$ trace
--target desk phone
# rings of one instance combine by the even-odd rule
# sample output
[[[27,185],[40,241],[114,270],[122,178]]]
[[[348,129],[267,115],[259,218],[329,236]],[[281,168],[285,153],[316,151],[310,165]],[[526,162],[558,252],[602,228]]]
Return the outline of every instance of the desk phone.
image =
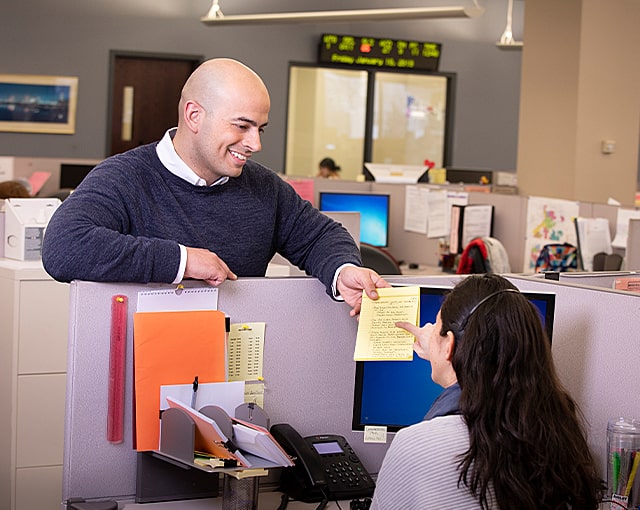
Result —
[[[294,499],[306,502],[318,502],[325,499],[336,500],[370,497],[375,487],[373,480],[362,464],[356,453],[343,436],[333,435],[315,435],[302,438],[294,428],[287,424],[279,424],[271,427],[271,433],[288,454],[294,457],[295,467],[283,468],[280,484],[280,490]]]

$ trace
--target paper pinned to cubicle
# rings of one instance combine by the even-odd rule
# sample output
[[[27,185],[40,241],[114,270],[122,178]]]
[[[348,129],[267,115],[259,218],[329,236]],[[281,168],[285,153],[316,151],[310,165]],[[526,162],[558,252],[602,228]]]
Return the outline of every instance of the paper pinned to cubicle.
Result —
[[[612,244],[609,226],[609,221],[605,218],[595,218],[575,217],[574,221],[576,228],[577,241],[579,250],[579,255],[581,262],[581,266],[584,271],[593,271],[593,264],[594,256],[598,253],[612,254]]]
[[[621,207],[618,211],[616,225],[616,235],[612,242],[612,246],[618,248],[626,248],[628,233],[630,219],[640,219],[640,210],[622,209]]]
[[[403,286],[397,287],[376,289],[380,298],[372,300],[363,293],[362,305],[358,325],[354,361],[381,360],[408,361],[413,359],[413,350],[414,336],[394,324],[399,321],[406,321],[417,325],[419,314],[419,286]]]
[[[418,186],[405,186],[405,193],[404,231],[407,231],[426,234],[427,230],[429,214],[429,203],[428,199],[429,189]]]
[[[218,288],[212,287],[184,288],[182,285],[178,285],[175,289],[163,289],[144,291],[138,292],[137,312],[175,311],[218,310]]]
[[[426,234],[430,238],[442,237],[448,235],[449,231],[449,223],[448,198],[446,190],[439,190],[421,186],[406,186],[405,191],[405,211],[404,230],[419,233]]]
[[[231,324],[228,339],[228,381],[258,381],[263,379],[263,373],[264,341],[266,324],[262,322],[254,322],[250,323]]]
[[[427,237],[432,238],[444,237],[449,234],[450,224],[450,210],[447,192],[444,190],[433,190],[428,194],[429,210],[429,216]]]

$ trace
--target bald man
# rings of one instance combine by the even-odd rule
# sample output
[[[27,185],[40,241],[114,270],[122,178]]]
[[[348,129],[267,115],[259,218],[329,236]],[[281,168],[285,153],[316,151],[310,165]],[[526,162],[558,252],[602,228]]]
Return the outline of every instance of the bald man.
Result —
[[[269,262],[275,253],[279,253],[296,266],[319,279],[333,298],[345,300],[351,307],[351,315],[359,313],[363,289],[373,299],[377,298],[376,288],[389,286],[376,272],[362,267],[358,246],[344,228],[312,207],[273,171],[250,159],[261,149],[261,135],[268,123],[270,100],[266,86],[257,74],[241,63],[230,59],[212,59],[201,64],[184,84],[179,104],[178,126],[169,130],[161,140],[111,157],[99,164],[57,210],[47,227],[42,253],[45,270],[56,280],[68,282],[76,279],[101,282],[178,283],[184,279],[199,279],[216,286],[240,276],[264,276]]]

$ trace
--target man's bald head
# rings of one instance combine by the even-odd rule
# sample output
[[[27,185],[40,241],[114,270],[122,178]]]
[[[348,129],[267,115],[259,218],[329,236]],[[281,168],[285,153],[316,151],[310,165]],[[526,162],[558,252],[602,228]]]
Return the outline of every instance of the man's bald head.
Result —
[[[241,92],[253,95],[265,95],[268,99],[268,91],[261,78],[250,68],[238,61],[227,58],[216,58],[204,62],[195,70],[186,82],[182,90],[180,102],[180,111],[183,111],[184,104],[188,101],[196,101],[206,108],[213,111],[219,101],[228,98],[230,94]]]

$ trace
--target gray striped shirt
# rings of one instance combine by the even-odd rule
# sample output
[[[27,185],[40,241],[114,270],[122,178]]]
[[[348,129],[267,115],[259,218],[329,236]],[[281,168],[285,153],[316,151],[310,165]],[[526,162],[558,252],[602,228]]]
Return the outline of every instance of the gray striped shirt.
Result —
[[[479,503],[465,486],[458,487],[459,472],[457,468],[459,461],[458,456],[466,451],[469,445],[468,429],[461,415],[451,415],[436,418],[413,425],[398,432],[393,440],[385,457],[377,479],[371,510],[440,510],[444,509],[475,510],[481,508]],[[490,507],[497,508],[495,503]]]

